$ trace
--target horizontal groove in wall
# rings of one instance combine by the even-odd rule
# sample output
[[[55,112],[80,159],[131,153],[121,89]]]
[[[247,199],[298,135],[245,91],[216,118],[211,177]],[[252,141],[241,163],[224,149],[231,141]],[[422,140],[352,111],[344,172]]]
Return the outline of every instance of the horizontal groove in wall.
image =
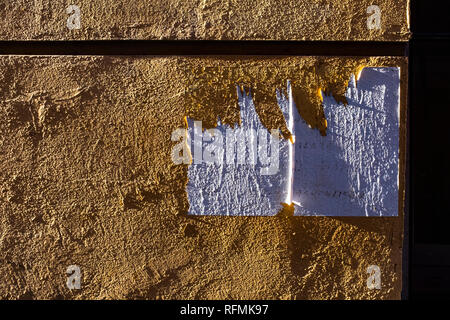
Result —
[[[307,56],[407,56],[408,42],[377,42],[369,41],[365,42],[341,41],[233,41],[179,40],[175,41],[161,40],[101,40],[99,41],[0,41],[0,54],[7,55],[136,55],[275,55],[279,56],[286,55],[293,56],[298,55]]]

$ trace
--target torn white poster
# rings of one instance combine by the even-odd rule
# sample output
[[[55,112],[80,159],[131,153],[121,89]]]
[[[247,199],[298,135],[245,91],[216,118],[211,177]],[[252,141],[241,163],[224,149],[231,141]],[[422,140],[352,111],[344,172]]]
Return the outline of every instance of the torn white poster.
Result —
[[[203,131],[200,121],[188,120],[188,142],[193,160],[188,170],[187,194],[190,205],[188,214],[203,215],[247,215],[268,216],[277,214],[284,204],[295,203],[295,215],[340,216],[398,216],[399,113],[400,68],[364,68],[358,80],[352,75],[346,95],[349,105],[337,104],[332,97],[324,96],[323,106],[327,122],[327,135],[322,137],[317,130],[311,129],[299,115],[291,95],[288,81],[288,98],[281,91],[277,91],[277,100],[294,138],[294,144],[286,140],[277,138],[277,134],[268,131],[259,120],[251,96],[237,90],[241,112],[241,125],[229,126],[218,123],[217,128]]]

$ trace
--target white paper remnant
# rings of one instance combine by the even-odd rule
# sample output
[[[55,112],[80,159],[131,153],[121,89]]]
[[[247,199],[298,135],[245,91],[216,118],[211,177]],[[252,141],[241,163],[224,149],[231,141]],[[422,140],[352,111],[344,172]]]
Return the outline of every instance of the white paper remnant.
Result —
[[[296,138],[294,151],[295,155],[293,193],[296,215],[338,216],[398,216],[398,173],[399,151],[399,93],[400,81],[399,68],[364,68],[356,85],[355,77],[352,75],[346,94],[349,105],[337,104],[334,98],[324,95],[323,107],[327,121],[327,136],[321,136],[318,130],[312,130],[296,112],[294,115],[294,129]]]
[[[201,123],[188,119],[188,144],[191,149],[193,161],[188,170],[188,176],[187,193],[190,206],[187,214],[200,215],[212,215],[269,216],[276,215],[286,201],[289,186],[287,179],[290,173],[289,160],[289,141],[279,138],[277,144],[273,141],[269,131],[262,124],[256,112],[251,95],[238,91],[241,125],[235,124],[233,128],[218,121],[216,131],[211,135],[206,131],[202,132]],[[289,102],[283,93],[273,89],[286,120],[288,116]],[[211,153],[218,155],[215,163],[206,163]]]

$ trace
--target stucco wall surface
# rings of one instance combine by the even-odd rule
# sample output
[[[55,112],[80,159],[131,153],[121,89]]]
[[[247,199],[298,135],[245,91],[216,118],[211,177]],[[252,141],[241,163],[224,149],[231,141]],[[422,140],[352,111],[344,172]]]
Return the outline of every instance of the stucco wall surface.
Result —
[[[387,41],[407,41],[410,35],[409,26],[409,0],[380,0],[375,3],[370,0],[266,0],[262,1],[246,0],[126,0],[95,1],[91,0],[75,0],[70,2],[61,0],[1,0],[0,5],[0,40],[103,40],[107,39],[176,40],[323,40],[338,41],[343,40],[366,41],[370,40]]]
[[[407,62],[405,58],[299,57],[201,57],[1,56],[0,61],[0,250],[0,298],[91,299],[201,299],[205,298],[234,299],[399,299],[401,290],[405,143],[406,79]],[[289,140],[289,133],[277,103],[275,88],[283,89],[289,79],[294,89],[299,113],[313,132],[325,133],[322,105],[317,93],[320,88],[333,94],[341,102],[350,77],[363,67],[400,67],[399,194],[399,213],[393,217],[320,217],[294,216],[294,207],[285,205],[274,217],[255,217],[193,216],[187,214],[189,204],[186,189],[188,181],[188,165],[175,165],[171,159],[173,131],[186,125],[186,117],[203,121],[205,128],[215,126],[219,117],[225,123],[232,124],[240,120],[236,83],[253,90],[256,98],[255,108],[261,122],[268,129],[279,128],[284,138]],[[66,270],[69,265],[79,265],[82,275],[81,290],[68,290]],[[378,265],[381,272],[381,290],[367,289],[367,267]]]

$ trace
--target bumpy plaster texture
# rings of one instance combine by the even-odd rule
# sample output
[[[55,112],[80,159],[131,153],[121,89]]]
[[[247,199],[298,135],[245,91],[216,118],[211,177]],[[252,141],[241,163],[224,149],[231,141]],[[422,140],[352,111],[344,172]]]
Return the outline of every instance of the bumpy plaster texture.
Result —
[[[258,217],[188,216],[189,205],[186,190],[189,164],[175,165],[170,155],[176,143],[171,140],[172,133],[179,128],[185,128],[185,117],[203,121],[204,128],[214,127],[219,119],[230,126],[239,122],[239,107],[236,92],[236,82],[251,87],[256,100],[254,106],[261,122],[268,129],[286,127],[280,108],[264,98],[264,90],[286,87],[286,80],[277,85],[277,79],[292,79],[304,96],[315,99],[318,89],[334,83],[325,80],[341,79],[345,83],[360,65],[401,67],[401,87],[404,94],[406,62],[403,58],[239,57],[49,57],[5,56],[0,58],[0,276],[0,298],[147,299],[201,298],[244,299],[330,299],[343,298],[366,299],[394,299],[400,297],[402,256],[404,168],[404,127],[406,95],[401,96],[399,217],[316,217],[294,216],[294,208],[286,206],[275,216]],[[74,264],[80,266],[82,277],[81,290],[68,290],[66,268]],[[379,265],[381,272],[381,290],[369,290],[366,285],[368,265]],[[316,115],[322,104],[314,102],[298,107],[300,113]],[[320,124],[321,118],[310,117],[310,122]],[[246,74],[240,83],[235,80]],[[221,95],[228,92],[232,99]]]
[[[358,40],[407,41],[410,36],[408,18],[408,0],[379,0],[375,3],[370,0],[265,0],[256,2],[252,0],[160,0],[145,1],[139,0],[114,0],[110,1],[76,0],[69,2],[61,0],[36,0],[31,2],[26,0],[2,0],[0,4],[0,16],[2,23],[0,27],[0,39],[7,40],[33,39],[42,40],[62,40],[75,39],[79,40],[116,39],[180,39],[253,40],[259,39],[270,40]],[[70,26],[78,26],[72,17],[75,11],[65,12],[69,4],[78,6],[80,10],[79,29],[68,29],[67,24],[68,18]],[[373,17],[374,11],[367,9],[374,4],[378,6],[380,17]],[[372,28],[379,21],[379,28]]]

